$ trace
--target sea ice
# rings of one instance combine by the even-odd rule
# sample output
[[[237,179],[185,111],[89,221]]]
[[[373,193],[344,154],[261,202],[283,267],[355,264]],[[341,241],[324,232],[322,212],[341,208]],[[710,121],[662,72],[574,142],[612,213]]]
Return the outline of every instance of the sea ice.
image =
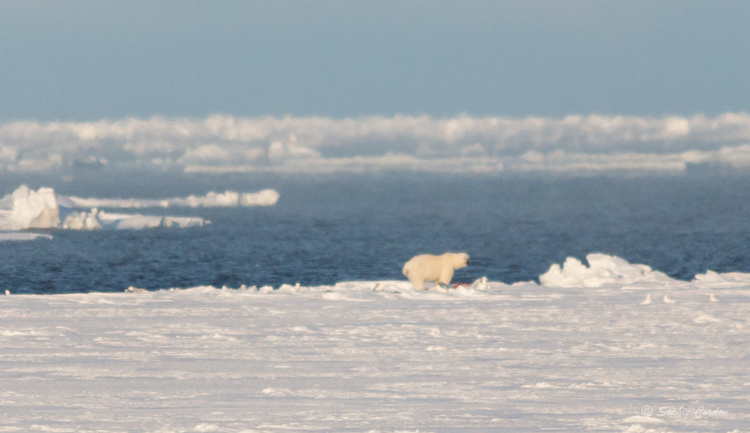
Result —
[[[54,192],[51,188],[41,188],[37,191],[30,190],[25,184],[18,188],[10,195],[0,200],[0,230],[18,230],[32,228],[55,228],[59,223],[59,214],[55,197]]]
[[[641,264],[631,264],[619,257],[596,253],[585,256],[590,266],[585,266],[579,260],[572,257],[567,258],[562,267],[558,264],[553,264],[547,272],[539,277],[541,283],[546,286],[553,287],[601,287],[611,284],[656,283],[667,283],[675,281],[663,273],[652,270],[649,266]]]
[[[710,270],[703,274],[695,275],[694,284],[704,287],[722,287],[745,286],[750,285],[750,274],[737,272],[723,273],[718,273]]]
[[[18,232],[4,232],[0,231],[0,241],[28,241],[38,239],[53,239],[52,235],[44,233]]]
[[[71,212],[67,214],[61,226],[62,229],[83,230],[93,230],[102,228],[101,223],[98,217],[99,213],[97,209],[92,209],[91,212]]]
[[[750,352],[750,285],[728,286],[722,281],[662,282],[661,291],[679,290],[679,303],[668,305],[658,301],[644,309],[642,291],[625,290],[628,284],[606,283],[593,290],[582,286],[550,287],[527,282],[510,285],[479,278],[476,287],[415,291],[407,280],[342,282],[329,286],[283,285],[281,289],[265,287],[215,288],[210,286],[152,291],[130,286],[126,292],[59,295],[14,295],[1,297],[0,334],[0,426],[2,431],[210,431],[221,432],[268,431],[675,431],[738,432],[750,424],[747,394],[750,378],[747,362]],[[710,292],[722,298],[722,303],[710,303]],[[618,268],[630,269],[618,258]]]
[[[64,207],[81,209],[96,208],[136,208],[179,207],[225,207],[248,206],[274,206],[281,195],[276,191],[269,188],[255,193],[240,193],[232,191],[226,191],[222,193],[210,192],[203,196],[196,196],[192,195],[184,198],[150,199],[138,199],[134,198],[124,199],[83,198],[74,196],[58,196],[59,205]]]
[[[172,199],[157,201],[139,200],[81,199],[74,197],[56,196],[51,188],[44,188],[34,191],[23,185],[0,201],[0,230],[13,231],[35,228],[53,228],[77,230],[112,229],[140,229],[158,227],[170,227],[181,228],[201,226],[210,222],[198,217],[153,216],[137,214],[113,213],[101,211],[97,206],[107,206],[119,208],[133,208],[163,206],[221,206],[254,205],[273,205],[278,198],[278,193],[271,190],[263,191],[259,193],[242,195],[229,191],[223,194],[210,193],[206,196],[197,198],[192,196],[187,199]],[[90,209],[80,211],[81,207]]]

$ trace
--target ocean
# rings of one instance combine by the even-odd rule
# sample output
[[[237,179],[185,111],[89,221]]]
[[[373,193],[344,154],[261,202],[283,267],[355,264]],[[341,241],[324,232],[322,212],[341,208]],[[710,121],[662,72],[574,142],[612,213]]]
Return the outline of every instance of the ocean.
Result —
[[[32,188],[53,187],[56,193],[97,198],[165,198],[226,191],[252,192],[271,187],[281,194],[277,205],[264,207],[138,209],[143,213],[201,217],[212,222],[200,228],[78,231],[68,230],[40,231],[54,238],[0,242],[0,288],[19,294],[121,292],[132,285],[150,290],[208,285],[219,287],[301,285],[314,286],[364,280],[405,280],[400,269],[409,258],[420,253],[467,252],[472,258],[469,266],[456,272],[453,282],[471,282],[481,277],[504,283],[535,281],[554,264],[573,256],[584,262],[588,253],[604,253],[659,270],[676,279],[687,280],[708,270],[720,272],[750,272],[750,176],[656,176],[518,177],[425,174],[251,175],[120,174],[84,173],[64,178],[7,178],[0,181],[1,195],[9,194],[23,182]]]

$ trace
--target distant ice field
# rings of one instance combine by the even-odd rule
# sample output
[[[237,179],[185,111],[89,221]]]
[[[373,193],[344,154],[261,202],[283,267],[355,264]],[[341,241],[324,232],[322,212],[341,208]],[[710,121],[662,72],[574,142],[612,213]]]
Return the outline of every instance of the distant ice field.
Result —
[[[278,288],[281,284],[328,285],[343,281],[405,280],[401,273],[402,264],[416,254],[463,250],[471,255],[471,265],[455,273],[454,281],[471,282],[482,276],[500,282],[535,281],[555,263],[563,264],[569,256],[585,262],[589,253],[603,253],[648,266],[676,279],[689,280],[709,270],[720,272],[750,272],[750,178],[737,176],[604,177],[568,178],[515,178],[422,174],[377,174],[314,176],[250,175],[120,174],[108,176],[83,172],[64,179],[34,175],[1,179],[0,194],[11,194],[22,182],[35,189],[46,185],[62,196],[93,198],[109,212],[201,218],[212,224],[175,230],[160,228],[119,231],[31,230],[44,236],[5,234],[0,246],[0,288],[16,293],[120,292],[132,285],[151,290],[175,287],[269,285]],[[276,205],[263,207],[165,207],[126,209],[137,198],[140,207],[171,197],[204,196],[211,191],[257,191],[273,189],[281,194]],[[107,210],[107,202],[124,206]]]

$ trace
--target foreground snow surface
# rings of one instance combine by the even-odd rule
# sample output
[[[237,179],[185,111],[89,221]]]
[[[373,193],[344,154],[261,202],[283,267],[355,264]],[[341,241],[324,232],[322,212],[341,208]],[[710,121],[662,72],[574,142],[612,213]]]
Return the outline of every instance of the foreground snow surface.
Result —
[[[407,281],[339,283],[335,286],[221,289],[209,287],[145,292],[50,295],[0,296],[0,431],[116,432],[389,431],[625,431],[630,432],[747,431],[750,420],[750,283],[747,275],[709,273],[691,282],[640,281],[636,284],[603,284],[599,287],[546,287],[531,283],[478,283],[475,288],[415,292]],[[654,302],[642,306],[647,294]]]

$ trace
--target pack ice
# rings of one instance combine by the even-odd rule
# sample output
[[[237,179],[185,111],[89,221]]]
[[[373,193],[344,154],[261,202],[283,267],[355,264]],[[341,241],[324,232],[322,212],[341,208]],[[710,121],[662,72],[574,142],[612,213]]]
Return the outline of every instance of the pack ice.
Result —
[[[232,191],[221,193],[210,192],[204,196],[190,196],[186,198],[171,198],[159,200],[127,199],[103,199],[56,195],[52,188],[40,188],[36,191],[29,189],[26,185],[22,185],[13,192],[0,200],[0,231],[12,231],[39,228],[86,230],[107,228],[112,229],[139,229],[155,227],[172,227],[183,228],[203,225],[210,222],[201,218],[190,217],[159,216],[105,212],[99,208],[149,208],[177,206],[190,207],[263,206],[272,206],[278,201],[279,193],[273,190],[265,190],[255,193],[242,194]],[[9,238],[16,241],[21,239]]]
[[[568,257],[562,267],[558,264],[553,264],[547,272],[539,277],[541,283],[546,286],[555,287],[600,287],[610,284],[616,284],[623,285],[635,283],[666,283],[675,281],[662,272],[652,270],[649,266],[642,264],[631,264],[621,258],[598,253],[587,255],[588,267],[576,258]]]

